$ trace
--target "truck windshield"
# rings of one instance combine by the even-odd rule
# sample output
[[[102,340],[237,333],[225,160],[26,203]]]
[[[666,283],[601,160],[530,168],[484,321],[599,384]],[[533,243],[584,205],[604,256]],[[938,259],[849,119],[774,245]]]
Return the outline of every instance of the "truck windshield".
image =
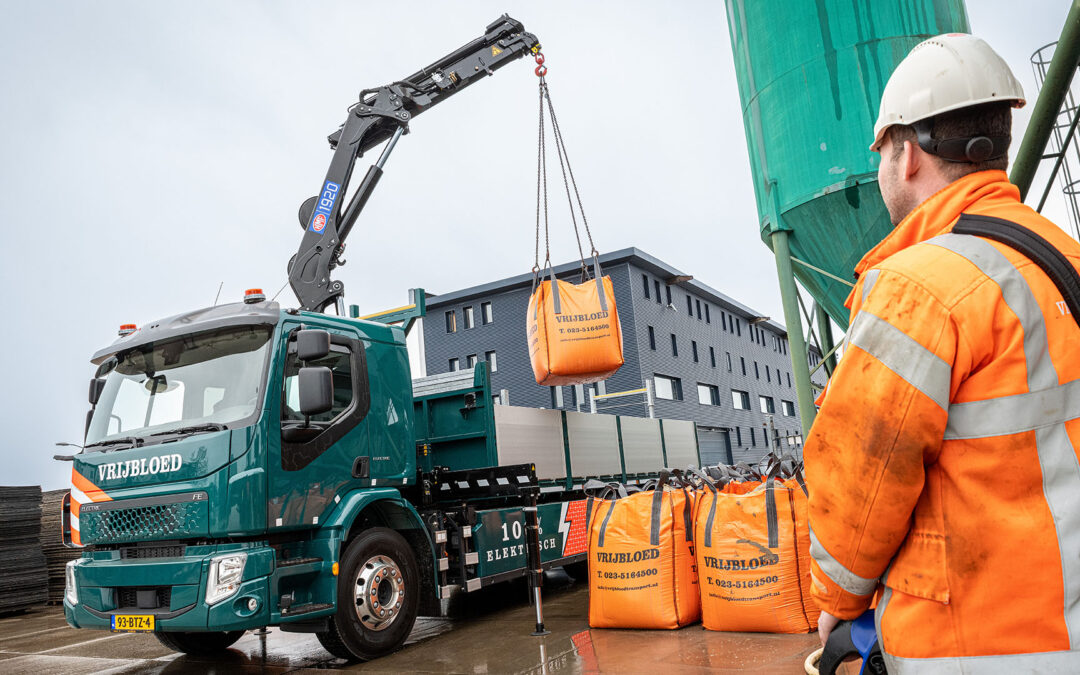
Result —
[[[122,439],[143,439],[156,434],[166,441],[169,431],[199,427],[191,431],[210,431],[227,426],[242,426],[257,413],[272,328],[265,326],[243,326],[192,335],[154,344],[121,355],[107,375],[104,389],[95,408],[86,438],[86,446]]]

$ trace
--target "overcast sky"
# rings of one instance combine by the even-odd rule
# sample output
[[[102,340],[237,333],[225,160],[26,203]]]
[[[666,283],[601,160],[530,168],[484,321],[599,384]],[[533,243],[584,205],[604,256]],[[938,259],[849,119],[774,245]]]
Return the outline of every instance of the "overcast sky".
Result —
[[[66,486],[71,465],[51,460],[55,441],[81,442],[91,353],[113,341],[119,323],[139,323],[211,304],[221,283],[223,301],[237,301],[246,287],[262,287],[271,295],[286,282],[286,264],[300,242],[297,205],[319,189],[331,155],[324,137],[336,129],[360,90],[405,76],[482,33],[486,25],[507,11],[540,37],[547,55],[551,90],[599,250],[636,246],[782,323],[774,261],[760,240],[723,2],[344,2],[74,2],[0,0],[0,273],[7,318],[1,335],[0,484],[41,484],[47,489]],[[536,142],[536,78],[523,60],[418,118],[393,155],[378,189],[350,237],[342,279],[348,301],[368,312],[404,304],[410,286],[441,293],[528,271],[533,263]],[[1028,57],[1037,47],[1056,40],[1069,3],[1064,0],[1016,2],[969,0],[971,25],[1008,59],[1032,101],[1037,93]],[[553,258],[559,263],[576,256],[562,202],[554,202]],[[1013,136],[1020,137],[1028,116],[1020,110]],[[1065,220],[1059,200],[1047,211]],[[279,299],[290,306],[296,301],[287,288]]]

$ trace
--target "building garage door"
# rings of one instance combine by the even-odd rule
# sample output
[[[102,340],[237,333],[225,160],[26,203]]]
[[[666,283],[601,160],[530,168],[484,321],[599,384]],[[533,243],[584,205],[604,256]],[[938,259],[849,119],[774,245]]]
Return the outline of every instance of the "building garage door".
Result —
[[[698,439],[701,461],[703,466],[714,466],[720,464],[732,464],[730,438],[727,430],[698,426]]]

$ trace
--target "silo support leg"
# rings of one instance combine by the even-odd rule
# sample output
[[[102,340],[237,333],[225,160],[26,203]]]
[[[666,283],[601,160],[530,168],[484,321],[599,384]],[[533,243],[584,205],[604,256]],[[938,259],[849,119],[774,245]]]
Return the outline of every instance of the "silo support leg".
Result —
[[[825,360],[825,367],[828,375],[831,376],[836,367],[836,359],[835,354],[831,354],[834,348],[834,342],[832,331],[831,321],[828,315],[821,306],[816,303],[816,309],[817,335],[819,342],[819,347],[823,355],[830,354]]]
[[[772,247],[775,255],[791,358],[804,441],[808,435],[816,414],[816,410],[810,376],[807,345],[804,336],[798,301],[798,292],[793,271],[788,239],[788,231],[779,229],[771,233]]]

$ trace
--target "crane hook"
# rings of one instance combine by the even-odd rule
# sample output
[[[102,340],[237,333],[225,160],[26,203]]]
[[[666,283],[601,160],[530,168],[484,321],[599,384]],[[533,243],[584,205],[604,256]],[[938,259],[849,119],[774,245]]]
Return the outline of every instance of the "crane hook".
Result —
[[[534,57],[537,64],[538,64],[534,72],[535,72],[536,76],[542,78],[546,75],[548,68],[544,66],[545,58],[542,52],[537,52]]]

